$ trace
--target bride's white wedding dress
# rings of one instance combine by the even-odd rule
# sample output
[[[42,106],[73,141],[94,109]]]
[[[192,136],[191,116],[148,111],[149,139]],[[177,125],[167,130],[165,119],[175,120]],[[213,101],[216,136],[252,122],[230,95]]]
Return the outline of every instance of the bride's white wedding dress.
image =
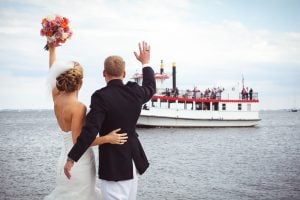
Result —
[[[58,161],[56,173],[56,186],[54,190],[50,194],[43,199],[46,200],[97,200],[101,199],[101,193],[99,189],[95,185],[96,181],[96,177],[95,158],[92,148],[89,148],[79,160],[80,161],[76,162],[71,170],[71,180],[67,179],[64,173],[64,165],[66,161],[68,153],[73,146],[72,137],[71,132],[65,132],[62,134],[64,141],[64,146],[61,153],[60,157]]]

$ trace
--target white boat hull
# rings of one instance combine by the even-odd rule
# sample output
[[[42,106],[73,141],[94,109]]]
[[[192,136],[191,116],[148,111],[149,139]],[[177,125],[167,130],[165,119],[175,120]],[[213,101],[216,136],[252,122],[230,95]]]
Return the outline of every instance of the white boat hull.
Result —
[[[261,119],[260,119],[257,111],[246,112],[244,111],[210,111],[188,110],[181,110],[159,109],[152,109],[150,110],[142,110],[141,114],[138,120],[138,126],[159,127],[247,127],[256,126]]]

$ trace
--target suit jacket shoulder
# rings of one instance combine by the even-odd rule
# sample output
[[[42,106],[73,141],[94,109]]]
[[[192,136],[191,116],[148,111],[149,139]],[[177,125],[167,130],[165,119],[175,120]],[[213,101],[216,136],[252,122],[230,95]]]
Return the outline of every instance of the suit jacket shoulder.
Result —
[[[126,85],[129,87],[139,87],[139,86],[136,82],[130,81],[128,81]]]

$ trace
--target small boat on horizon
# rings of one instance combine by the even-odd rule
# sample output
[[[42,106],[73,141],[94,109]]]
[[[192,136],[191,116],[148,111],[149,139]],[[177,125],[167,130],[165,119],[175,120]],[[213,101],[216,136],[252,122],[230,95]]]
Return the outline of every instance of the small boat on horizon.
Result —
[[[299,109],[293,108],[289,111],[294,112],[298,112],[298,110]]]

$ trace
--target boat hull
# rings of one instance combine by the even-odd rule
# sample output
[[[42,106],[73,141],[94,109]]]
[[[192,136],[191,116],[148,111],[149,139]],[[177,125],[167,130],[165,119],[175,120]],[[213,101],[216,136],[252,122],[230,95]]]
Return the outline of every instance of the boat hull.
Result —
[[[261,120],[258,115],[258,112],[231,112],[209,111],[193,111],[171,110],[157,109],[155,110],[143,110],[138,120],[137,126],[142,127],[250,127],[258,125],[258,122]]]

